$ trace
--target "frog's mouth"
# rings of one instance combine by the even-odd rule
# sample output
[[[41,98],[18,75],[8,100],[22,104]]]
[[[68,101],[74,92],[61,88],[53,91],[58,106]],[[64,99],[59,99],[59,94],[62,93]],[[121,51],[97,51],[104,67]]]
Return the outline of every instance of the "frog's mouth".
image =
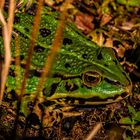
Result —
[[[116,95],[113,97],[108,98],[104,99],[100,98],[96,96],[92,98],[87,99],[79,98],[69,98],[69,97],[65,99],[65,101],[67,104],[76,105],[97,105],[104,104],[108,104],[112,103],[117,102],[124,99],[125,98],[129,96],[130,95],[126,92],[124,92],[124,93],[120,95]]]
[[[63,95],[60,97],[61,96],[57,97],[58,96],[52,97],[48,97],[49,102],[50,101],[54,101],[58,104],[62,104],[66,103],[64,104],[75,105],[81,105],[79,106],[86,105],[95,105],[108,104],[112,103],[117,102],[126,98],[130,96],[131,95],[132,95],[131,89],[132,91],[132,87],[130,84],[126,89],[128,90],[120,94],[117,94],[113,96],[106,98],[101,98],[97,96],[96,96],[89,98],[74,97],[64,96]]]

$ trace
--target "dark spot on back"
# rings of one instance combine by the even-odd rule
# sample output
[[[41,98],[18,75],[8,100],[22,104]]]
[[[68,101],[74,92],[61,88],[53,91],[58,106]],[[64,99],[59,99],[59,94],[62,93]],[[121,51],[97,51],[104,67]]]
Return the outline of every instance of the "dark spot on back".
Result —
[[[81,56],[85,59],[88,59],[89,58],[88,54],[85,54],[85,53]]]
[[[51,30],[44,28],[42,28],[39,30],[42,37],[46,37],[51,34]]]
[[[34,47],[34,51],[40,53],[44,51],[46,49],[42,47],[43,46],[37,45]]]
[[[69,63],[65,63],[65,68],[70,68],[71,67]]]
[[[63,45],[69,45],[73,43],[71,39],[67,38],[64,38],[63,41]]]

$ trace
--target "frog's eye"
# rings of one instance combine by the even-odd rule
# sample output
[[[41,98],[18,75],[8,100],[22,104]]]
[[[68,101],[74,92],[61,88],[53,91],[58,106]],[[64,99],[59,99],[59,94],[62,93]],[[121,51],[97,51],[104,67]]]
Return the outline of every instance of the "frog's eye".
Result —
[[[95,71],[88,71],[84,73],[83,72],[82,78],[84,85],[89,86],[87,87],[92,87],[97,85],[101,80],[101,74]]]

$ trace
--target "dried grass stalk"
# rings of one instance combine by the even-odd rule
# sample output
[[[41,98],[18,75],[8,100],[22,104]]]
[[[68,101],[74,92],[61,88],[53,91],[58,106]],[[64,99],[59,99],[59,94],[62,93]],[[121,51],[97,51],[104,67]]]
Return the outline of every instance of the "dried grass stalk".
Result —
[[[41,14],[43,6],[44,1],[43,0],[39,0],[38,3],[38,5],[35,18],[34,17],[34,21],[32,29],[31,38],[29,46],[28,55],[26,62],[26,66],[24,75],[21,88],[21,93],[19,99],[19,104],[21,103],[23,95],[25,94],[26,84],[28,78],[29,72],[30,67],[33,54],[34,50],[35,42],[36,44],[36,39],[38,34],[41,17]]]
[[[52,44],[52,46],[49,54],[46,60],[45,65],[43,69],[43,72],[39,81],[39,83],[37,87],[36,95],[36,99],[40,93],[43,89],[45,82],[51,75],[51,71],[53,63],[61,47],[61,45],[63,38],[63,33],[65,25],[65,21],[68,14],[67,12],[68,8],[68,6],[72,1],[73,0],[68,0],[64,2],[63,6],[64,8],[60,16],[60,21],[58,23],[55,35],[54,40]]]
[[[0,86],[1,87],[0,90],[0,103],[1,105],[4,93],[5,86],[8,73],[10,66],[11,59],[11,55],[10,44],[12,36],[12,30],[14,17],[15,1],[16,0],[10,0],[9,12],[8,16],[8,20],[7,24],[3,15],[3,8],[4,2],[3,0],[0,6],[1,10],[0,8],[0,20],[2,24],[3,37],[4,43],[4,48],[5,52],[4,59],[5,60],[2,68],[2,74]]]
[[[17,33],[14,33],[15,39],[15,49],[16,47],[15,53],[16,57],[15,58],[15,68],[16,82],[16,92],[19,96],[20,92],[20,85],[21,87],[20,77],[21,73],[20,72],[20,47],[19,40],[20,42],[19,37]]]
[[[93,140],[93,139],[97,133],[101,128],[102,127],[102,123],[100,122],[101,123],[97,123],[97,124],[93,129],[88,135],[85,139],[86,140]]]

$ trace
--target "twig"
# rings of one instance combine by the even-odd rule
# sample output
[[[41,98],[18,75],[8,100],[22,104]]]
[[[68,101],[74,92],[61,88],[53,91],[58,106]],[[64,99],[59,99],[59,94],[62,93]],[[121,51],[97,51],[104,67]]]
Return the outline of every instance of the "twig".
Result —
[[[4,41],[5,57],[4,55],[5,62],[3,66],[2,71],[1,83],[0,87],[1,86],[0,90],[1,88],[0,93],[0,105],[2,102],[3,97],[6,81],[10,65],[11,59],[10,44],[12,31],[14,16],[14,14],[15,0],[11,0],[10,3],[10,7],[9,7],[10,9],[8,17],[9,21],[8,20],[7,24],[2,13],[3,9],[0,9],[0,20],[3,26],[3,37]],[[0,8],[3,8],[4,2],[3,0],[2,3],[0,6]]]
[[[9,44],[11,41],[12,35],[12,31],[14,19],[14,15],[15,5],[16,5],[15,0],[10,0],[9,10],[8,8],[9,12],[8,10],[8,20],[7,24],[9,35]]]
[[[73,1],[72,0],[69,0],[65,1],[63,6],[64,8],[60,16],[60,21],[58,23],[55,35],[54,40],[52,44],[52,46],[49,54],[46,60],[45,65],[43,69],[43,72],[40,79],[39,83],[37,87],[36,94],[36,98],[37,98],[39,94],[43,89],[43,85],[44,87],[45,82],[49,77],[51,74],[51,72],[52,66],[57,54],[58,54],[59,49],[60,50],[63,37],[63,33],[65,25],[65,20],[67,16],[68,4],[69,4]]]
[[[33,54],[34,48],[36,41],[37,36],[38,34],[41,17],[41,14],[43,6],[43,0],[39,0],[38,3],[38,5],[36,15],[34,19],[33,28],[32,30],[30,43],[29,46],[30,44],[29,48],[27,56],[28,56],[26,62],[26,66],[24,75],[21,88],[21,92],[19,100],[20,103],[25,92],[26,87],[26,83],[29,75],[29,71],[30,67]]]
[[[1,76],[2,74],[1,80],[1,84],[0,82],[1,86],[0,84],[1,87],[0,96],[0,105],[1,105],[4,92],[4,91],[6,80],[7,77],[10,64],[11,55],[10,50],[9,41],[8,30],[7,25],[2,13],[2,11],[0,8],[0,19],[3,26],[3,34],[4,42],[5,54],[4,59],[5,57],[5,62],[2,68],[2,72]]]
[[[43,0],[39,0],[38,3],[38,5],[35,18],[34,19],[33,27],[32,29],[31,38],[28,51],[26,63],[26,67],[25,70],[21,87],[21,89],[19,97],[17,104],[17,111],[16,118],[14,123],[14,127],[13,131],[12,136],[14,139],[17,139],[17,128],[19,119],[19,115],[22,101],[22,97],[23,97],[25,93],[27,80],[29,76],[29,71],[30,67],[33,54],[34,48],[36,41],[37,36],[38,34],[41,17],[41,14],[43,6]],[[26,133],[26,127],[27,123],[25,126],[24,132],[22,133]]]
[[[3,9],[5,1],[6,0],[2,0],[0,4],[0,9]]]
[[[20,77],[21,73],[20,72],[20,51],[19,38],[18,34],[13,32],[15,37],[15,50],[16,48],[15,53],[15,67],[16,81],[16,92],[19,96],[20,92],[20,88],[21,86]]]
[[[100,129],[101,129],[102,125],[101,121],[100,123],[98,123],[88,135],[85,140],[92,140]]]

